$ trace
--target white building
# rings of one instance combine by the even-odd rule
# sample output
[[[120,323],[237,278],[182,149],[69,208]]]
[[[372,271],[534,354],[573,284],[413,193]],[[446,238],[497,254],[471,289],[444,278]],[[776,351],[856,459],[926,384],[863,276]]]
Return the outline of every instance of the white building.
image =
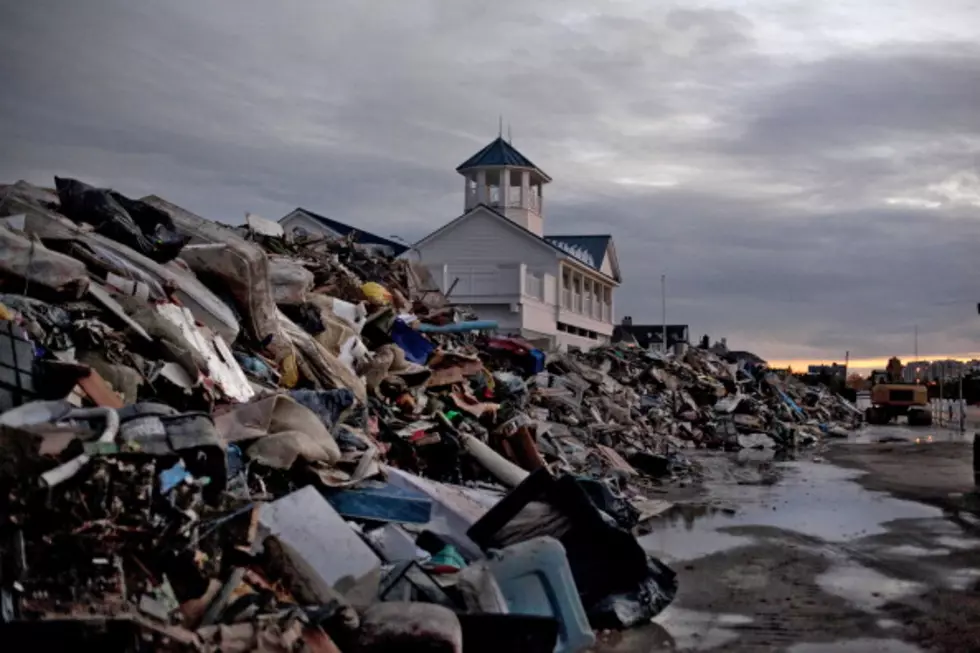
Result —
[[[354,240],[369,250],[389,256],[396,257],[409,249],[406,245],[397,242],[356,228],[302,208],[297,208],[278,221],[285,233],[290,234],[295,238],[344,238],[353,235]]]
[[[544,234],[544,213],[543,188],[552,179],[500,136],[456,169],[464,178],[464,213],[416,243],[403,257],[419,257],[452,302],[472,306],[482,319],[497,320],[501,331],[534,340],[545,340],[563,349],[570,346],[585,349],[609,340],[614,328],[614,292],[622,280],[612,238],[608,235],[569,236]]]

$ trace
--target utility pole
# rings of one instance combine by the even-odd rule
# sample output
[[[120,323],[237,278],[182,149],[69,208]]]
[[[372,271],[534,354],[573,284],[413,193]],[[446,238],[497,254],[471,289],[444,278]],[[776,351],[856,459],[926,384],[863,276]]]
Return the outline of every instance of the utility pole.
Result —
[[[944,397],[944,384],[946,363],[944,361],[940,363],[940,372],[939,395],[940,423],[942,425],[943,418],[945,415],[945,406],[943,405]]]
[[[965,407],[963,403],[963,364],[961,363],[959,367],[959,380],[958,378],[959,392],[958,406],[959,414],[959,430],[962,434],[965,430]]]
[[[918,356],[918,328],[916,324],[914,327],[914,359],[917,363],[919,359]]]
[[[665,355],[667,352],[667,329],[666,306],[666,274],[661,274],[662,300],[662,350]]]

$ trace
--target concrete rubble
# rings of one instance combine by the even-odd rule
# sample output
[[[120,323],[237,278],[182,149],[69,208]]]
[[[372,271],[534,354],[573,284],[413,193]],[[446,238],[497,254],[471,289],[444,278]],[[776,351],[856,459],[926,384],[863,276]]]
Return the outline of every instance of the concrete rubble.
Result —
[[[0,187],[0,598],[0,632],[15,648],[95,645],[103,650],[242,651],[583,651],[595,642],[595,630],[642,625],[668,605],[678,589],[673,571],[639,547],[631,529],[669,507],[655,490],[698,471],[683,455],[687,449],[794,449],[860,423],[856,409],[827,391],[760,368],[740,367],[703,348],[665,356],[622,343],[574,353],[543,352],[448,301],[421,265],[373,255],[350,240],[290,240],[277,225],[252,214],[238,229],[207,220],[155,196],[137,200],[60,177],[52,190],[21,183]]]

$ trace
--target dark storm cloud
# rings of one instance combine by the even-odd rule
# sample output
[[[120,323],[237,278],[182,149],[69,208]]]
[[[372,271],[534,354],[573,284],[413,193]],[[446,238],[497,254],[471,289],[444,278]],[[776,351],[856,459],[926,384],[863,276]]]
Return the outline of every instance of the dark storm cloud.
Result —
[[[980,113],[973,109],[980,104],[980,45],[973,43],[888,47],[869,52],[851,53],[795,68],[788,78],[769,88],[743,107],[750,116],[743,141],[748,146],[768,146],[776,152],[800,148],[807,154],[815,146],[821,149],[837,146],[924,135],[930,139],[967,134],[980,134]]]
[[[276,218],[298,204],[385,234],[420,237],[459,213],[462,201],[454,167],[495,135],[498,113],[514,125],[514,143],[556,179],[548,190],[548,228],[554,232],[613,232],[627,281],[616,299],[618,314],[658,320],[659,274],[668,273],[671,317],[772,357],[839,355],[845,347],[862,356],[886,355],[906,342],[913,323],[938,352],[975,350],[976,267],[971,252],[978,235],[976,160],[980,138],[980,57],[976,46],[955,40],[908,43],[893,37],[860,48],[820,44],[798,57],[770,38],[774,21],[802,42],[819,29],[813,8],[760,1],[741,4],[738,10],[585,1],[364,3],[170,2],[151,5],[112,0],[81,3],[0,1],[0,145],[0,179],[50,183],[51,174],[72,174],[137,195],[155,192],[210,217],[237,222],[247,209]]]
[[[659,321],[660,272],[668,274],[669,313],[687,320],[696,331],[728,336],[730,340],[785,356],[841,356],[845,349],[874,355],[908,350],[914,324],[919,324],[922,342],[934,345],[934,351],[971,351],[970,331],[944,332],[973,318],[977,264],[973,252],[978,233],[976,222],[965,216],[938,218],[935,212],[899,209],[802,215],[710,193],[663,192],[653,196],[638,196],[620,205],[627,215],[610,217],[613,223],[644,222],[644,228],[616,241],[620,261],[647,261],[646,271],[633,270],[616,301],[621,314],[645,315]],[[583,225],[601,206],[569,207],[564,213]]]

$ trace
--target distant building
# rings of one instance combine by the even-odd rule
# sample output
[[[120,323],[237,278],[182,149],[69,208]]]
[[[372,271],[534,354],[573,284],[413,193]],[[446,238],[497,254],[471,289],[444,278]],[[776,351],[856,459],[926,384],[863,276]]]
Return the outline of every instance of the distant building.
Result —
[[[907,364],[903,370],[902,375],[903,381],[910,383],[924,383],[932,380],[930,367],[931,363],[927,361],[915,361]]]
[[[626,316],[622,319],[622,323],[614,328],[612,342],[635,341],[637,345],[645,349],[662,349],[664,325],[641,325],[633,324],[632,316]],[[689,329],[687,325],[666,325],[666,331],[668,348],[680,343],[688,344],[688,333]]]
[[[393,257],[397,257],[408,250],[408,246],[323,216],[303,208],[297,208],[278,221],[286,233],[291,235],[295,238],[343,238],[355,233],[355,241],[370,250]]]
[[[830,365],[812,365],[808,366],[808,375],[813,376],[825,376],[831,378],[837,378],[844,381],[846,377],[846,366],[834,363]]]
[[[945,360],[932,361],[929,366],[930,376],[930,380],[935,381],[957,379],[961,374],[965,374],[966,370],[966,365],[961,361],[949,359]]]

